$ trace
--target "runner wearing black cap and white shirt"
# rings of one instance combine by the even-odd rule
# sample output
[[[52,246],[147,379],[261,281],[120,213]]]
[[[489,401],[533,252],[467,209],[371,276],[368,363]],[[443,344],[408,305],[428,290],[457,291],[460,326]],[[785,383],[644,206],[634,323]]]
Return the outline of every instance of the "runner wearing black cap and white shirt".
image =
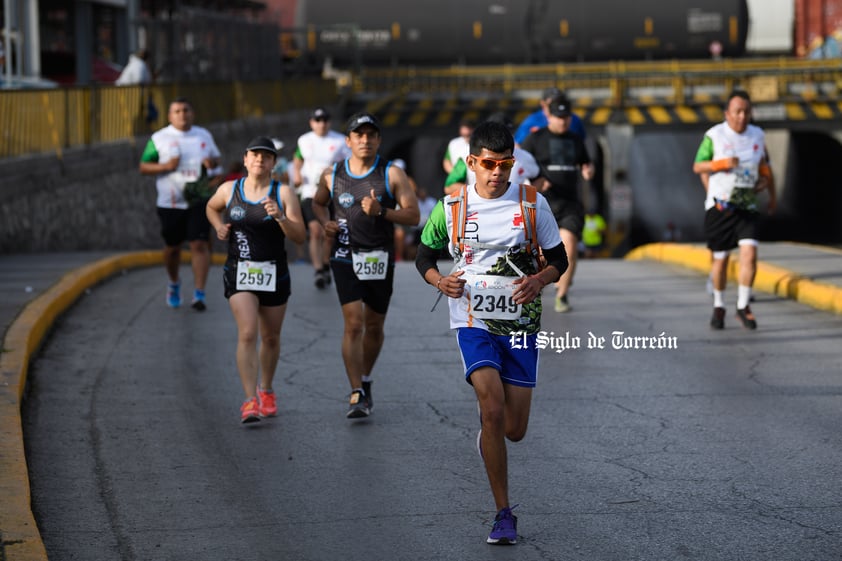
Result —
[[[351,154],[345,143],[345,136],[330,129],[331,116],[325,108],[318,107],[312,113],[309,120],[310,131],[299,137],[294,155],[290,179],[298,191],[303,214],[309,233],[308,245],[311,262],[315,270],[315,285],[319,288],[324,288],[331,282],[330,267],[326,248],[324,242],[324,230],[312,211],[312,199],[315,194],[319,180],[324,169],[337,162],[342,161]]]
[[[328,236],[334,238],[331,263],[344,320],[342,355],[351,389],[348,418],[367,417],[371,412],[373,401],[371,391],[371,373],[384,339],[383,328],[392,292],[395,260],[394,224],[414,226],[419,223],[419,211],[415,193],[404,171],[377,154],[382,140],[379,121],[369,113],[357,113],[350,118],[346,127],[346,145],[352,150],[349,158],[324,171],[313,201],[313,210]],[[333,218],[329,212],[329,205],[333,212]]]
[[[205,311],[205,287],[210,265],[210,227],[205,216],[204,207],[211,193],[197,192],[193,198],[188,197],[189,186],[202,184],[208,190],[218,185],[223,170],[220,166],[220,152],[211,134],[207,129],[195,125],[195,112],[192,104],[187,98],[179,97],[170,102],[168,113],[169,125],[153,134],[144,149],[139,166],[140,174],[154,175],[157,189],[157,209],[164,241],[163,261],[168,278],[166,300],[168,307],[177,308],[181,305],[180,279],[181,251],[184,240],[189,243],[194,281],[194,291],[191,307],[198,311]]]

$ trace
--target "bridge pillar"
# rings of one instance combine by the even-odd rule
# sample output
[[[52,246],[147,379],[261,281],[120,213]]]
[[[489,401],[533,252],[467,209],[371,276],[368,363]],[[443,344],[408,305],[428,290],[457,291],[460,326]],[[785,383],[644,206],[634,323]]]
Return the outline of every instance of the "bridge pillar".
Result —
[[[604,134],[599,140],[603,153],[604,181],[604,199],[607,203],[608,227],[607,245],[613,255],[622,255],[630,248],[629,241],[630,228],[632,215],[632,195],[629,180],[629,162],[631,147],[634,137],[634,127],[628,124],[609,124],[605,126]]]

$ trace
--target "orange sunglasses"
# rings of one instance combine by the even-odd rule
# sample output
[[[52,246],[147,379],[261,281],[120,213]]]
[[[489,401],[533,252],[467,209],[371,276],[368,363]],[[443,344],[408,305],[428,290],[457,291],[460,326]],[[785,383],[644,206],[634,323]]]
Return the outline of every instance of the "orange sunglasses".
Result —
[[[503,171],[511,170],[515,163],[515,159],[512,157],[501,159],[483,158],[479,158],[475,156],[472,156],[478,165],[488,170],[493,170],[499,166]]]

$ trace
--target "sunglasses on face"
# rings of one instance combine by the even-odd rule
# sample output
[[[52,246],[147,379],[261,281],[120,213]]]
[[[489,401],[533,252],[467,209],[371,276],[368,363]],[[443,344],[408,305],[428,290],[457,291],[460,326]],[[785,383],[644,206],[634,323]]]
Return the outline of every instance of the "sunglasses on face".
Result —
[[[480,166],[488,170],[493,170],[499,166],[504,171],[511,170],[515,163],[515,159],[512,157],[502,159],[482,158],[474,157],[475,162]]]
[[[318,118],[314,118],[313,121],[318,122],[327,122],[329,119],[321,117],[316,117]]]

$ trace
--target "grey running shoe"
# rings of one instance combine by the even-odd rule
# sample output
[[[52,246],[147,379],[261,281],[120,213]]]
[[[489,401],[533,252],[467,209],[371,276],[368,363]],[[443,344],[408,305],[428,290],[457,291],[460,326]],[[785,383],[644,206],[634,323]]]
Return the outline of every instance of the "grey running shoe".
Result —
[[[346,415],[347,418],[363,418],[370,415],[370,410],[368,406],[368,403],[362,391],[357,390],[351,393],[348,411]]]
[[[369,409],[369,413],[373,413],[373,402],[372,385],[372,381],[362,382],[362,387],[365,394],[365,398]]]
[[[569,312],[571,308],[568,302],[567,295],[565,295],[560,297],[556,296],[554,302],[554,311],[558,313],[564,313]]]

